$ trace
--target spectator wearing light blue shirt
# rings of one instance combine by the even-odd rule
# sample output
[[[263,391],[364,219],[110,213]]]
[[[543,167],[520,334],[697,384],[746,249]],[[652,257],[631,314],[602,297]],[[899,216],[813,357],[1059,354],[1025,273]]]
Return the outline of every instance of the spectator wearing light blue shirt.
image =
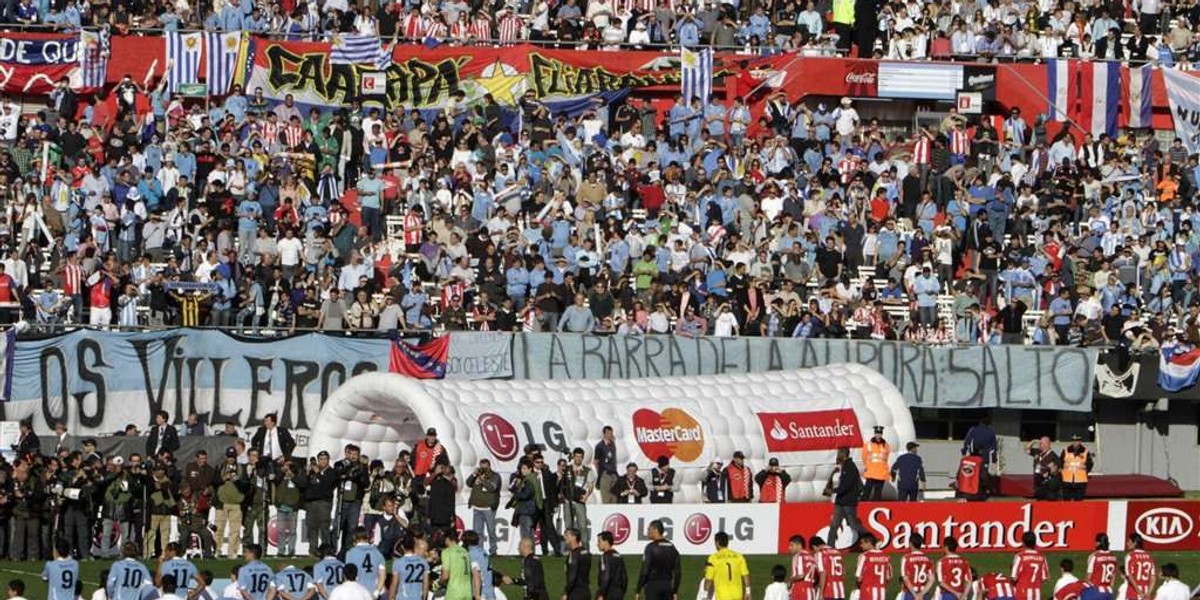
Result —
[[[917,297],[918,317],[920,324],[928,326],[935,326],[937,321],[937,299],[941,286],[937,276],[933,273],[930,265],[926,264],[922,268],[921,274],[914,279],[914,291]]]

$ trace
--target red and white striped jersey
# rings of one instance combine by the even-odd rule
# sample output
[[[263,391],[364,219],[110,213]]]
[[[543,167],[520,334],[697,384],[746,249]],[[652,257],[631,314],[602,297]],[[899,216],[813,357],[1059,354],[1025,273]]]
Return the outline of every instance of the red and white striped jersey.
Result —
[[[932,141],[924,135],[920,135],[914,144],[912,160],[914,164],[921,165],[930,165],[931,159]]]
[[[471,22],[471,34],[476,40],[483,41],[490,41],[492,37],[492,30],[491,20],[485,16],[481,15]]]
[[[277,146],[280,141],[280,135],[284,126],[277,122],[268,121],[262,125],[262,137],[264,141],[265,150],[269,150]]]
[[[1111,593],[1114,588],[1118,566],[1118,560],[1112,552],[1105,550],[1098,550],[1090,555],[1088,559],[1087,574],[1088,581],[1102,592]]]
[[[471,25],[468,21],[462,20],[458,20],[450,27],[450,36],[456,40],[463,41],[467,39],[471,36]]]
[[[970,587],[971,578],[970,566],[966,559],[956,554],[947,554],[937,562],[937,576],[939,584],[942,588],[959,595],[965,595]]]
[[[440,304],[443,309],[449,307],[453,298],[463,298],[466,288],[465,284],[459,281],[454,282],[443,285],[441,289]]]
[[[932,559],[926,554],[919,550],[913,550],[901,558],[901,573],[904,580],[903,584],[905,590],[915,592],[924,589],[927,584],[932,581],[934,567]]]
[[[418,11],[411,11],[401,19],[400,30],[404,38],[411,39],[421,39],[425,30],[425,23],[423,18]]]
[[[425,24],[424,35],[426,37],[431,37],[437,39],[445,38],[448,33],[448,27],[443,22],[435,20],[430,20]]]
[[[1014,556],[1012,574],[1019,600],[1039,600],[1041,596],[1041,586],[1048,578],[1048,564],[1043,554],[1036,550],[1030,549],[1023,549]]]
[[[949,150],[951,154],[964,156],[969,154],[971,145],[969,138],[966,132],[961,130],[955,130],[950,133],[950,145]]]
[[[77,264],[68,264],[63,267],[63,285],[64,293],[69,296],[76,295],[84,293],[83,285],[82,268]]]
[[[510,12],[503,17],[499,22],[498,27],[498,38],[501,43],[513,43],[520,40],[523,23],[520,17],[514,13]]]
[[[860,600],[886,600],[887,587],[893,576],[893,571],[890,559],[883,551],[876,549],[865,551],[859,558],[856,568],[856,574],[860,596]]]
[[[825,586],[820,592],[820,597],[827,599],[846,599],[844,566],[842,553],[834,548],[826,547],[817,554],[817,572],[825,574]]]
[[[981,579],[985,596],[985,600],[1011,600],[1015,598],[1015,592],[1011,580],[1002,573],[989,573],[982,576]]]
[[[648,12],[654,10],[654,0],[621,0],[620,4],[622,9],[632,12],[636,10],[639,10],[643,12]]]
[[[283,129],[282,135],[285,146],[290,149],[293,149],[297,147],[302,143],[304,130],[300,125],[290,125]]]
[[[1126,582],[1129,584],[1125,600],[1142,600],[1152,596],[1152,586],[1157,573],[1157,567],[1155,561],[1149,553],[1141,549],[1135,549],[1126,555],[1124,565]]]
[[[423,224],[421,218],[413,213],[405,216],[403,224],[404,228],[404,240],[406,245],[411,246],[420,245],[423,241]]]
[[[853,174],[857,167],[858,159],[853,155],[848,154],[838,161],[837,167],[841,177],[841,182],[844,184],[848,184],[852,178]]]
[[[806,551],[802,551],[792,556],[791,574],[792,580],[792,600],[809,600],[809,596],[816,580],[817,562],[813,555]]]

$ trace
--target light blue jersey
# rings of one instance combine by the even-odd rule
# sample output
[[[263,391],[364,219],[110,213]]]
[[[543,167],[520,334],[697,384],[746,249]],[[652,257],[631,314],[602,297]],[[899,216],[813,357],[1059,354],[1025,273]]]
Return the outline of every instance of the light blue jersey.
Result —
[[[344,563],[334,558],[325,558],[317,563],[313,569],[313,576],[318,587],[322,592],[322,596],[327,596],[336,587],[344,581],[343,573]]]
[[[424,559],[415,555],[406,555],[394,561],[392,572],[398,581],[397,590],[397,597],[391,600],[423,600],[424,584],[430,570],[428,562]]]
[[[282,592],[295,599],[300,599],[307,595],[310,589],[314,588],[314,582],[313,577],[303,570],[292,566],[288,566],[275,575],[275,584],[278,592]]]
[[[181,558],[172,558],[162,563],[159,574],[160,579],[168,575],[173,576],[179,590],[189,590],[195,588],[197,583],[198,571],[197,567],[188,560]]]
[[[110,600],[141,600],[144,587],[153,587],[152,576],[146,567],[140,562],[132,558],[125,558],[112,565],[106,587]]]
[[[46,562],[41,575],[42,579],[47,583],[48,591],[48,600],[75,600],[76,585],[79,580],[79,566],[77,561],[69,559],[58,559]]]
[[[241,567],[237,575],[238,588],[255,600],[265,600],[269,589],[275,587],[274,574],[270,568],[260,561],[256,560],[248,563]]]
[[[360,543],[347,550],[344,563],[356,565],[358,572],[358,582],[368,590],[374,592],[379,584],[379,572],[380,568],[386,569],[386,560],[380,551],[374,546],[368,543]]]
[[[490,561],[488,555],[483,550],[481,546],[476,545],[470,548],[468,552],[471,562],[472,570],[479,572],[481,580],[481,595],[484,600],[494,600],[495,596],[494,589],[493,580],[490,574]]]

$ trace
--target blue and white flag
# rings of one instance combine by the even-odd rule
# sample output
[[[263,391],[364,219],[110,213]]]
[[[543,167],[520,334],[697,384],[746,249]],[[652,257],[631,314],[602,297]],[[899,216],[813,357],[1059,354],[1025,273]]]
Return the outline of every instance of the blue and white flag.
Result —
[[[1097,61],[1092,64],[1090,117],[1089,130],[1097,139],[1101,134],[1108,134],[1111,138],[1117,135],[1121,88],[1121,65],[1115,62]],[[1087,94],[1083,99],[1087,101]]]
[[[362,64],[378,66],[384,53],[378,36],[366,34],[336,34],[332,40],[330,59],[331,64]]]
[[[85,88],[98,88],[104,86],[107,78],[108,62],[111,52],[111,41],[109,29],[105,27],[96,32],[81,30],[78,57],[81,76],[81,86]]]
[[[1129,67],[1128,72],[1128,84],[1127,119],[1126,128],[1150,128],[1152,115],[1152,91],[1153,67],[1148,64],[1139,68]]]
[[[1162,69],[1176,136],[1182,140],[1189,153],[1200,153],[1200,78],[1188,72],[1177,69]]]
[[[1071,84],[1070,77],[1070,62],[1065,59],[1048,59],[1046,63],[1047,73],[1047,88],[1046,95],[1048,99],[1048,114],[1051,121],[1068,121]]]
[[[206,68],[206,81],[210,95],[227,95],[238,70],[238,59],[241,54],[243,35],[239,32],[211,32],[206,34],[205,56]]]
[[[681,68],[682,94],[685,103],[690,104],[693,98],[698,98],[703,102],[707,102],[712,93],[713,77],[713,53],[711,48],[706,48],[699,51],[692,51],[686,48],[681,48]]]
[[[194,84],[199,83],[199,70],[203,48],[202,32],[183,33],[175,31],[166,34],[168,68],[167,73],[169,91],[173,93],[177,91],[178,86],[185,84]]]

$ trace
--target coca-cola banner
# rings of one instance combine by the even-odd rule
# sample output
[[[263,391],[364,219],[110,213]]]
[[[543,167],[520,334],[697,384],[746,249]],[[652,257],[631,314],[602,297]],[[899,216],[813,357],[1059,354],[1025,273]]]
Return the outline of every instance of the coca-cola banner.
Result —
[[[846,61],[844,65],[844,77],[845,87],[848,95],[856,97],[878,97],[878,63],[873,61]]]
[[[864,527],[879,538],[882,549],[892,552],[906,551],[913,533],[921,533],[930,549],[940,548],[945,536],[954,536],[965,552],[1009,552],[1020,549],[1025,532],[1034,532],[1040,549],[1055,551],[1083,551],[1092,549],[1096,532],[1109,532],[1110,502],[1044,502],[922,503],[863,503],[858,506],[858,515]],[[798,533],[807,537],[818,535],[828,539],[832,504],[783,504],[780,509],[779,552],[786,552],[790,536]],[[845,548],[853,543],[854,535],[848,526],[843,526],[835,541],[838,548]]]

